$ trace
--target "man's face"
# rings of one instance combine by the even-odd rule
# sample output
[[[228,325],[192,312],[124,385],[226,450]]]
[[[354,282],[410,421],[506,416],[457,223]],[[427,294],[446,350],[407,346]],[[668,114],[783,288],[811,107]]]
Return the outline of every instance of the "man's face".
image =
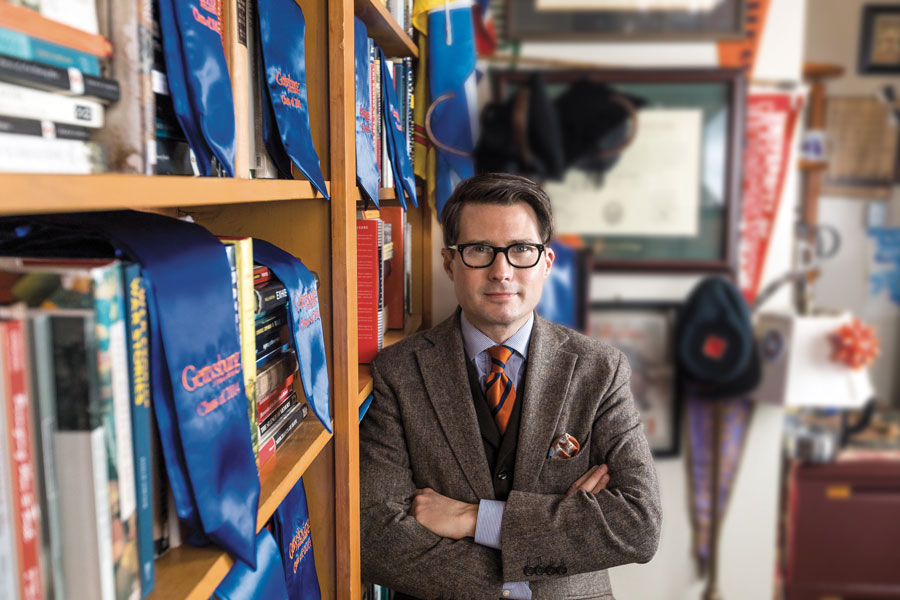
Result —
[[[540,299],[543,283],[548,275],[555,254],[548,247],[541,256],[538,264],[530,268],[513,268],[502,253],[498,253],[491,265],[485,268],[471,268],[464,265],[459,252],[442,249],[444,268],[454,285],[457,299],[470,322],[497,341],[504,341],[524,324]],[[541,243],[535,212],[527,203],[517,203],[509,206],[490,204],[466,204],[461,211],[458,244],[477,243],[503,247],[516,243]],[[502,336],[503,340],[497,340],[495,336]]]

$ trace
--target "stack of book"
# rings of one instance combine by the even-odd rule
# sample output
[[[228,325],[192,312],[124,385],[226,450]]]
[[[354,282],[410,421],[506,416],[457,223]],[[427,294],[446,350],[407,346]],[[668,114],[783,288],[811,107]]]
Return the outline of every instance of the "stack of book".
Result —
[[[107,107],[120,99],[120,84],[111,75],[111,44],[100,32],[97,8],[93,0],[81,0],[72,3],[32,0],[21,6],[0,0],[0,172],[49,172],[82,174],[105,171],[106,161],[102,137],[96,134],[104,126]]]
[[[256,384],[259,431],[259,465],[265,464],[308,414],[308,406],[304,399],[299,397],[293,385],[298,378],[298,365],[295,353],[290,343],[289,314],[287,310],[288,293],[283,283],[273,276],[268,268],[258,264],[254,271],[256,364],[257,371]]]
[[[384,296],[384,267],[385,223],[380,217],[380,212],[376,210],[358,211],[357,224],[357,250],[358,362],[363,363],[370,363],[375,356],[384,346],[384,335],[386,327]]]
[[[167,481],[152,412],[151,366],[146,288],[139,264],[107,259],[46,259],[0,258],[0,597],[141,600],[154,589],[155,558],[184,539]],[[241,337],[243,374],[252,416],[250,436],[259,439],[259,464],[268,461],[308,414],[306,400],[293,389],[298,379],[298,362],[289,337],[286,288],[264,267],[253,264],[251,238],[224,238],[224,249],[233,267],[234,297],[222,300],[235,307],[235,325]]]

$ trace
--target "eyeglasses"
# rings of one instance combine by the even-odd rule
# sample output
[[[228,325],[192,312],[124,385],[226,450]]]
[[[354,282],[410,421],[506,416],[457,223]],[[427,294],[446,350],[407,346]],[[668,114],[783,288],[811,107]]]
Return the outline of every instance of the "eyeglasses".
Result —
[[[485,268],[492,265],[498,253],[503,253],[511,266],[517,268],[532,268],[538,263],[545,248],[544,244],[520,243],[512,244],[506,247],[500,247],[477,243],[450,245],[447,249],[459,251],[464,266],[472,268]]]

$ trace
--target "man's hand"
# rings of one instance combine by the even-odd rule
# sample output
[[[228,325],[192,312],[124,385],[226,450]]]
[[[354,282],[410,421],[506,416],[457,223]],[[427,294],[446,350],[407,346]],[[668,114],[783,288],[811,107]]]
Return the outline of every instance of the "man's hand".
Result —
[[[568,491],[570,493],[579,489],[595,494],[605,489],[610,479],[607,465],[595,465],[590,468],[572,484]]]
[[[465,537],[474,537],[476,528],[479,505],[462,502],[442,495],[429,488],[417,490],[412,502],[410,513],[422,526],[439,536],[454,539],[461,539]]]

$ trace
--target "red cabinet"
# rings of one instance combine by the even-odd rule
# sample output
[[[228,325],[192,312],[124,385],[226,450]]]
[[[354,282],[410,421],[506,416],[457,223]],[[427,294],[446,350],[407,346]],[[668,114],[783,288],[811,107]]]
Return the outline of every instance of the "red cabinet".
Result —
[[[793,468],[789,490],[786,587],[787,600],[859,600],[900,599],[900,461],[854,461],[817,465],[798,465]]]

